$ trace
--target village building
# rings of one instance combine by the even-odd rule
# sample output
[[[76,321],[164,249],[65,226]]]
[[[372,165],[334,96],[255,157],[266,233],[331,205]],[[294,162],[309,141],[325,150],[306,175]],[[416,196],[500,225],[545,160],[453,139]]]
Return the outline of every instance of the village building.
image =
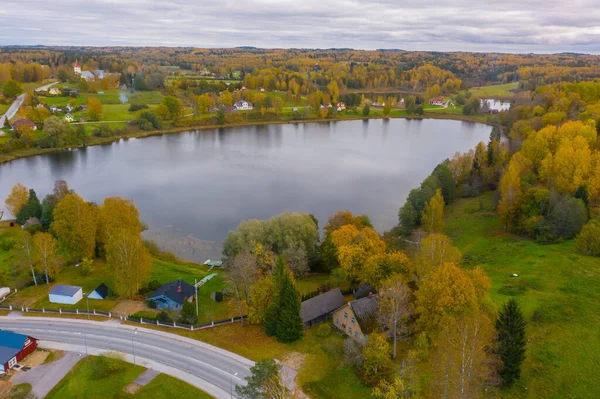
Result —
[[[234,108],[236,111],[243,110],[251,110],[253,109],[253,105],[251,102],[245,101],[241,100],[243,101],[239,101],[234,104]]]
[[[304,328],[308,328],[326,320],[330,317],[331,313],[345,304],[344,298],[339,288],[336,288],[302,302],[301,306],[300,315],[304,325]]]
[[[442,106],[444,105],[444,101],[443,98],[437,97],[432,99],[431,99],[427,102],[431,105]]]
[[[81,67],[78,61],[77,59],[73,69],[75,74],[81,75],[82,73]]]
[[[51,95],[59,95],[61,94],[61,90],[59,88],[53,87],[49,89],[48,93]]]
[[[66,304],[73,305],[80,301],[83,296],[82,287],[59,284],[56,284],[52,289],[49,294],[49,300],[51,303]]]
[[[65,120],[71,123],[72,122],[76,121],[75,120],[74,116],[69,113],[65,115],[64,120]]]
[[[37,340],[29,336],[15,333],[10,331],[0,330],[0,374],[4,374],[30,354],[36,350],[37,346]]]
[[[84,71],[81,73],[81,77],[87,81],[90,82],[94,81],[96,79],[94,74],[92,72],[88,71]]]
[[[12,126],[13,130],[26,125],[30,126],[33,131],[37,130],[37,126],[31,120],[22,118],[23,119],[16,120],[16,121],[12,123]]]
[[[376,329],[378,325],[378,306],[376,297],[372,295],[360,299],[351,301],[338,309],[333,313],[333,323],[334,327],[348,336],[360,344],[364,344],[368,339],[368,335]]]
[[[147,298],[147,301],[153,301],[156,305],[157,309],[180,311],[185,301],[193,301],[195,294],[195,287],[192,285],[182,280],[177,280],[165,284],[158,288],[151,296]]]
[[[353,295],[355,300],[360,299],[366,297],[375,293],[375,291],[373,287],[369,284],[365,282],[364,281],[354,293]]]
[[[36,217],[31,217],[27,219],[23,225],[23,227],[26,227],[32,225],[41,224],[40,219]]]
[[[337,105],[337,111],[341,111],[346,109],[346,106],[344,102],[338,102]]]

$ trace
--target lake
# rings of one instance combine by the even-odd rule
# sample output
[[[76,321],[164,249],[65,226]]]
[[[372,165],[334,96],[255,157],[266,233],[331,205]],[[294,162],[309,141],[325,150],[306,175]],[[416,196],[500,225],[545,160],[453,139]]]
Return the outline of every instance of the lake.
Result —
[[[465,152],[481,141],[488,142],[491,126],[459,121],[430,119],[420,120],[392,119],[388,120],[346,121],[325,123],[287,124],[224,128],[125,140],[110,144],[16,160],[0,166],[0,201],[6,198],[12,186],[18,182],[35,189],[40,200],[51,191],[55,180],[62,179],[87,200],[101,203],[106,196],[118,196],[133,199],[150,229],[145,235],[184,258],[204,261],[207,257],[219,259],[221,243],[228,231],[235,228],[240,221],[252,218],[265,219],[285,211],[315,214],[321,227],[336,210],[349,210],[356,214],[364,213],[370,216],[377,230],[383,232],[397,224],[397,211],[404,203],[408,192],[428,176],[437,164],[457,151]]]

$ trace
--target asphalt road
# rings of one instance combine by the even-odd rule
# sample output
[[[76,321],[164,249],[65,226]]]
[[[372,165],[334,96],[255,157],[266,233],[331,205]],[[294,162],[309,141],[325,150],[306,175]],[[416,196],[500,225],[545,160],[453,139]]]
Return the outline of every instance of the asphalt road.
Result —
[[[192,375],[214,386],[223,393],[229,393],[234,386],[244,384],[244,377],[250,375],[249,368],[252,362],[237,355],[201,342],[171,334],[140,328],[134,333],[135,327],[109,322],[91,322],[65,319],[55,320],[19,317],[20,318],[1,317],[0,322],[0,329],[5,329],[29,335],[37,339],[79,346],[109,351],[116,351],[154,361]],[[221,397],[230,395],[217,395]]]

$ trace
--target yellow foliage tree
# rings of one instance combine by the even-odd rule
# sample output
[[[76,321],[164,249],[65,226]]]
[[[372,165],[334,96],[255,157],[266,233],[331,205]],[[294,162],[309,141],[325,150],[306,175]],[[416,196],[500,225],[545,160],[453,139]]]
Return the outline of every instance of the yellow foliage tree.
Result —
[[[12,187],[9,195],[5,201],[6,208],[9,213],[16,217],[23,205],[27,204],[29,197],[29,190],[19,182]]]
[[[35,248],[36,262],[43,271],[46,277],[46,284],[49,284],[49,279],[55,277],[58,273],[60,269],[60,259],[58,255],[58,243],[50,233],[40,232],[35,234],[33,238]]]
[[[87,258],[93,258],[95,246],[95,242],[97,226],[97,216],[92,204],[85,202],[79,195],[70,193],[65,196],[56,206],[53,211],[53,215],[54,221],[51,227],[61,246],[67,255],[67,258],[72,261]]]
[[[151,258],[147,250],[143,244],[139,232],[133,234],[122,228],[117,234],[111,235],[109,240],[106,245],[106,256],[107,262],[113,273],[113,278],[115,291],[121,296],[127,298],[131,298],[136,295],[143,284],[148,278],[151,266]]]
[[[547,156],[542,163],[540,170],[540,176],[543,180],[547,180],[552,182],[559,193],[564,194],[572,194],[576,191],[578,187],[584,184],[590,179],[592,168],[592,154],[589,146],[585,138],[581,136],[576,136],[573,140],[566,138],[562,140],[554,156]]]
[[[430,234],[421,241],[417,258],[417,275],[421,278],[425,278],[435,269],[445,263],[455,263],[459,262],[462,256],[459,250],[453,246],[450,238],[442,234]]]
[[[422,228],[428,233],[443,233],[444,225],[444,200],[440,189],[437,189],[435,195],[426,204],[421,216],[422,216]]]
[[[501,198],[498,205],[498,212],[504,223],[504,230],[507,230],[510,222],[515,218],[519,208],[523,194],[521,186],[521,182],[522,164],[519,160],[519,153],[516,153],[509,163],[508,169],[502,177],[500,181],[500,192]]]
[[[93,97],[89,97],[86,102],[87,110],[87,114],[89,119],[94,121],[98,121],[103,119],[103,108],[102,104],[98,98]]]
[[[475,307],[477,303],[476,292],[472,282],[465,272],[460,269],[452,263],[446,263],[433,271],[430,278],[424,279],[420,285],[419,289],[416,293],[416,312],[419,318],[417,324],[419,329],[428,333],[437,331],[447,316],[451,314],[456,315]]]
[[[371,228],[364,228],[359,230],[353,225],[346,225],[334,231],[331,235],[332,242],[337,248],[337,255],[340,266],[346,271],[347,276],[351,279],[355,279],[362,275],[361,271],[366,260],[372,256],[385,253],[385,243],[379,236],[375,230]]]
[[[139,212],[135,205],[131,200],[127,200],[120,197],[107,197],[99,208],[98,217],[98,227],[97,236],[99,245],[103,246],[109,241],[111,236],[118,233],[123,229],[133,235],[141,233],[141,224],[139,218]]]
[[[273,279],[271,276],[264,276],[251,285],[249,294],[248,321],[251,324],[263,324],[265,320],[266,311],[275,292],[275,287]]]
[[[371,256],[365,262],[363,267],[358,274],[358,279],[361,281],[366,282],[375,287],[379,287],[382,281],[393,275],[397,274],[406,280],[412,276],[412,262],[404,253],[397,251],[391,251],[393,252],[384,253]]]

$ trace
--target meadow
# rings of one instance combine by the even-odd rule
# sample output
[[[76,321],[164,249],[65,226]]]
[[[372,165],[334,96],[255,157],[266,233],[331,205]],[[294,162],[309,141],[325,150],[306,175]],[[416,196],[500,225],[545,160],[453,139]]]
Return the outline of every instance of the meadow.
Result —
[[[527,331],[528,343],[522,378],[513,388],[502,393],[502,398],[600,398],[600,380],[596,377],[600,367],[600,302],[597,298],[600,291],[600,259],[578,254],[575,250],[573,240],[551,245],[541,245],[531,240],[503,232],[502,224],[495,213],[491,192],[477,198],[461,199],[447,209],[446,232],[463,254],[463,268],[482,266],[492,280],[491,298],[498,308],[510,298],[514,298],[520,303],[528,323]]]

